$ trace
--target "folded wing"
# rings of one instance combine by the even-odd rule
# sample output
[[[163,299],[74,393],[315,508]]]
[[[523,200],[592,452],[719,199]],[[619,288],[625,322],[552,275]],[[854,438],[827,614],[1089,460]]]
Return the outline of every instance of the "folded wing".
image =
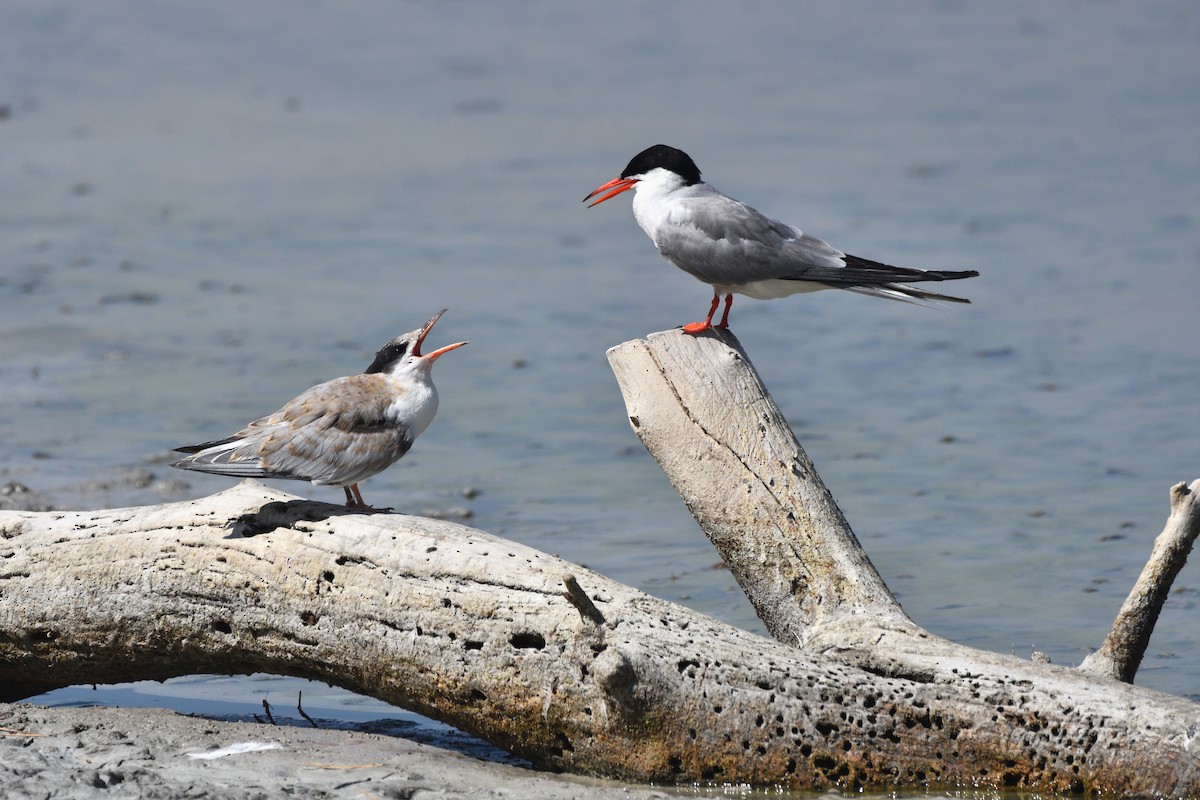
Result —
[[[963,299],[897,284],[912,282],[955,280],[979,275],[976,271],[931,271],[893,266],[847,254],[823,241],[792,226],[773,220],[741,202],[715,192],[708,197],[690,197],[685,210],[671,217],[656,230],[654,240],[661,254],[677,266],[703,281],[718,286],[735,286],[761,281],[779,280],[804,282],[897,299],[932,299],[967,302]]]
[[[383,387],[383,376],[363,374],[339,378],[307,390],[273,414],[253,422],[226,439],[178,448],[189,456],[172,465],[180,468],[238,477],[257,477],[307,480],[319,484],[343,486],[359,482],[387,468],[406,453],[413,443],[408,429],[387,412],[395,398],[395,390]]]

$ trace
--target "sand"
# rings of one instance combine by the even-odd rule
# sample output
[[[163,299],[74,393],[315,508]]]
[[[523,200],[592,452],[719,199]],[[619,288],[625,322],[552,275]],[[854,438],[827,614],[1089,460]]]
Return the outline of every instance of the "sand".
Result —
[[[457,798],[526,798],[530,800],[629,798],[636,800],[670,797],[670,792],[597,780],[563,776],[481,761],[455,752],[394,737],[344,731],[210,720],[185,716],[163,709],[65,708],[0,704],[0,788],[6,798],[87,797],[126,798],[328,798]]]

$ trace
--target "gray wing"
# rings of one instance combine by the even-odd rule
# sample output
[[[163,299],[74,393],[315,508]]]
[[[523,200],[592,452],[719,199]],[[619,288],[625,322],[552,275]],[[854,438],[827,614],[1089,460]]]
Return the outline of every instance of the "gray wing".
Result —
[[[381,376],[364,374],[335,379],[307,390],[273,414],[255,421],[226,439],[178,449],[192,454],[171,466],[231,476],[298,479],[320,484],[347,485],[366,479],[391,465],[408,451],[414,441],[406,427],[384,415],[394,397]]]
[[[770,279],[820,280],[812,275],[838,275],[844,268],[844,254],[826,243],[795,228],[767,217],[748,205],[714,191],[707,194],[687,199],[682,211],[674,215],[658,229],[655,243],[661,254],[677,266],[703,281],[714,284],[733,285]]]
[[[771,219],[749,206],[709,188],[710,192],[687,199],[684,210],[660,227],[655,243],[663,256],[682,269],[707,283],[730,286],[765,280],[788,280],[812,282],[838,288],[857,288],[884,287],[883,296],[891,296],[893,292],[910,293],[891,285],[900,282],[953,280],[978,275],[976,271],[931,271],[893,266],[849,255],[793,226]],[[914,289],[910,296],[952,300],[960,299]]]

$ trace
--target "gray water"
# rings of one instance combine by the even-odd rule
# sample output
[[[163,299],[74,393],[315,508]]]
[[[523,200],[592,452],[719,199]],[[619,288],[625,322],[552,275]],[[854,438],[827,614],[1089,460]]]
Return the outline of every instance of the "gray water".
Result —
[[[90,4],[31,1],[0,5],[0,482],[21,481],[64,509],[147,504],[213,493],[232,481],[167,468],[169,448],[227,434],[319,381],[363,370],[381,343],[448,306],[433,342],[473,341],[437,364],[440,414],[404,461],[362,486],[367,501],[409,512],[448,514],[754,631],[762,626],[628,423],[604,350],[623,341],[700,318],[711,292],[660,258],[632,219],[626,195],[589,211],[578,201],[646,146],[662,141],[688,150],[715,186],[860,256],[929,269],[978,268],[982,276],[954,286],[974,302],[938,311],[838,292],[734,304],[732,326],[885,579],[917,621],[939,635],[982,648],[1076,664],[1101,641],[1167,516],[1169,486],[1200,477],[1196,421],[1200,359],[1200,5],[1178,2],[755,4],[306,3]],[[1194,563],[1179,575],[1137,682],[1200,699],[1199,574]],[[340,490],[283,482],[281,488],[340,503]]]

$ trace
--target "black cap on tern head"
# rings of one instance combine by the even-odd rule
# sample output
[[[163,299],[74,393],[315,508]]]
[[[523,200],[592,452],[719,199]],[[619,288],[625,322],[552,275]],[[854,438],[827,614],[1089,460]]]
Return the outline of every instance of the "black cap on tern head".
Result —
[[[634,156],[621,174],[621,178],[628,178],[638,175],[643,175],[656,168],[665,168],[681,176],[687,186],[701,182],[700,170],[690,156],[681,150],[662,144],[657,144]]]
[[[411,352],[412,356],[421,356],[420,348],[426,337],[434,325],[448,309],[443,309],[420,328],[396,337],[383,346],[377,353],[375,358],[371,365],[365,370],[365,374],[372,374],[386,372],[396,365]]]
[[[430,365],[443,354],[469,343],[464,341],[445,346],[427,354],[421,352],[422,345],[435,324],[448,309],[442,309],[419,329],[401,335],[391,340],[380,349],[371,365],[365,370],[365,374],[372,374],[388,372],[398,365],[407,357],[418,360]]]
[[[383,346],[377,353],[375,358],[363,374],[372,374],[386,372],[404,358],[420,331],[416,331],[395,338]]]

